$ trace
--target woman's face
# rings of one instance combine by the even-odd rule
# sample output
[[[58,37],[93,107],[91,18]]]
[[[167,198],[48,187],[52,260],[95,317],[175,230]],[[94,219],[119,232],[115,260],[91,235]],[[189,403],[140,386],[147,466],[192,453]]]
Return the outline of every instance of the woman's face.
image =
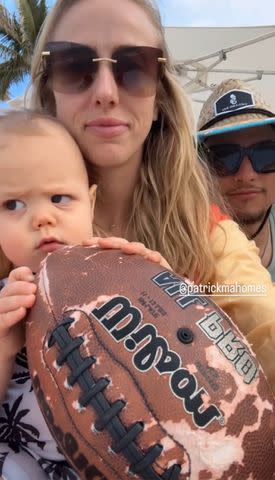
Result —
[[[86,91],[78,93],[64,93],[54,92],[56,103],[57,117],[66,125],[76,138],[88,161],[101,169],[105,167],[118,167],[126,164],[130,167],[136,168],[141,161],[143,144],[150,130],[153,120],[157,118],[157,110],[155,104],[155,91],[148,97],[133,96],[117,85],[113,75],[111,62],[98,62],[99,68],[93,82]],[[159,47],[159,43],[157,33],[145,11],[131,0],[82,0],[74,5],[61,19],[53,34],[51,41],[69,41],[89,46],[96,51],[98,57],[111,58],[114,50],[123,46],[144,46]]]

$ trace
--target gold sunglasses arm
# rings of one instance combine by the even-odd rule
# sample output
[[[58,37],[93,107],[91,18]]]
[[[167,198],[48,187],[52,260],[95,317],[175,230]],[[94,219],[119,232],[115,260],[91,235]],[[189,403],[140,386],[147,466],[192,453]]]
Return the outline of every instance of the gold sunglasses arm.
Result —
[[[163,57],[158,57],[158,59],[157,59],[159,63],[164,63],[162,64],[166,63],[167,59]]]

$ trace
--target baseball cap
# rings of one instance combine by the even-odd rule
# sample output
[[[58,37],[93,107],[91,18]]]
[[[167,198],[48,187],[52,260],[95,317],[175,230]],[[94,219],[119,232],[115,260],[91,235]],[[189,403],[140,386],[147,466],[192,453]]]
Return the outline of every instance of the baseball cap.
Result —
[[[236,79],[228,79],[217,85],[213,92],[204,104],[199,117],[198,124],[198,140],[203,141],[210,136],[216,135],[251,127],[262,126],[268,124],[275,124],[275,113],[271,112],[271,107],[264,99],[260,93],[255,90],[246,82]]]

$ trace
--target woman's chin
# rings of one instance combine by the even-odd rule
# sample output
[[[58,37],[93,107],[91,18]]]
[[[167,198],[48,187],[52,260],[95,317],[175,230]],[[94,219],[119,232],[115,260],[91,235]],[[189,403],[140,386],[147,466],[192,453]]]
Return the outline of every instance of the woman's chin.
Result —
[[[124,163],[127,161],[124,155],[117,153],[119,152],[113,152],[111,148],[110,151],[106,152],[102,151],[101,155],[95,155],[91,153],[89,157],[90,161],[94,166],[99,168],[108,167],[113,167],[118,166]]]
[[[86,161],[91,164],[96,168],[109,168],[120,167],[138,162],[142,155],[135,152],[131,152],[127,150],[122,146],[114,145],[102,146],[102,144],[98,152],[94,149],[89,148],[85,155]],[[134,157],[136,161],[133,162]]]

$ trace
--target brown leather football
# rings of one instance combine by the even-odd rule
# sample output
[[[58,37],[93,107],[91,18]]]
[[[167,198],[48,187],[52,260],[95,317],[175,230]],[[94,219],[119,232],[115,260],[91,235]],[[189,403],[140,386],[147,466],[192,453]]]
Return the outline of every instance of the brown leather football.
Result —
[[[136,479],[159,480],[270,480],[275,478],[275,409],[272,393],[249,345],[230,319],[209,298],[184,295],[186,280],[138,256],[126,255],[117,250],[102,250],[89,247],[66,247],[46,257],[37,276],[38,289],[36,302],[29,315],[27,325],[27,351],[35,391],[42,411],[52,433],[67,459],[83,480],[91,479],[126,480]]]

